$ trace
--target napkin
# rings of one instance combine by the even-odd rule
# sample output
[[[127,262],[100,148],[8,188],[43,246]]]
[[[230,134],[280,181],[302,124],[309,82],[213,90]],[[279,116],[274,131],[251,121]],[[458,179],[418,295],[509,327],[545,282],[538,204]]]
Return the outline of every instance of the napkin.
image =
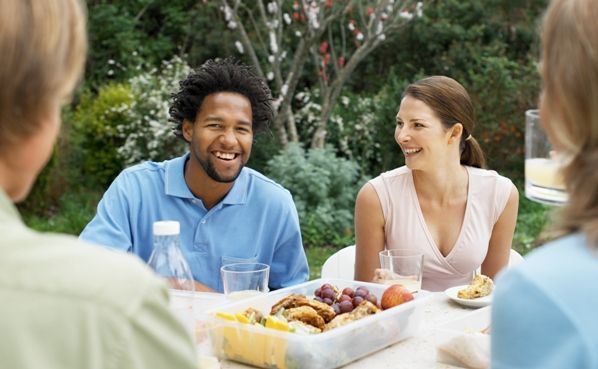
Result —
[[[466,368],[481,369],[489,368],[490,362],[490,335],[479,332],[473,332],[471,333],[463,333],[455,336],[437,346],[437,361],[454,365],[458,365]]]

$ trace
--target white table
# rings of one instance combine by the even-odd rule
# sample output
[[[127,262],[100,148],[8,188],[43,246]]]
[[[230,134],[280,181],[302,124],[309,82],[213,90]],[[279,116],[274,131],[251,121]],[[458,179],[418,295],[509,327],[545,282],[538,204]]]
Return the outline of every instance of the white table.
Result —
[[[434,328],[473,311],[472,309],[462,307],[449,299],[440,291],[433,296],[424,308],[424,314],[420,329],[416,335],[347,365],[342,368],[347,369],[362,369],[366,368],[379,369],[425,369],[430,368],[439,369],[458,368],[454,366],[436,362],[435,333]],[[221,360],[221,369],[236,369],[253,368],[250,366],[226,360]]]

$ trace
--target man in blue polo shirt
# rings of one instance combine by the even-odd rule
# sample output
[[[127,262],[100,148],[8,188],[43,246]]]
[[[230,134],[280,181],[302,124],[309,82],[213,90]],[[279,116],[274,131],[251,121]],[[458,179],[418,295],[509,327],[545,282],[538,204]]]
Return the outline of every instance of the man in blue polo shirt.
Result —
[[[115,179],[99,203],[96,215],[80,235],[81,239],[131,252],[147,261],[152,251],[152,223],[159,220],[178,220],[181,225],[181,247],[200,289],[222,291],[219,268],[233,262],[256,261],[270,265],[269,288],[275,289],[303,282],[308,279],[308,266],[302,243],[297,212],[290,193],[278,184],[252,169],[244,167],[250,156],[254,134],[266,128],[273,117],[270,92],[266,84],[251,68],[228,59],[219,61],[209,60],[193,72],[181,83],[170,110],[171,121],[175,123],[174,134],[189,143],[189,152],[181,157],[159,163],[147,162],[126,169]]]

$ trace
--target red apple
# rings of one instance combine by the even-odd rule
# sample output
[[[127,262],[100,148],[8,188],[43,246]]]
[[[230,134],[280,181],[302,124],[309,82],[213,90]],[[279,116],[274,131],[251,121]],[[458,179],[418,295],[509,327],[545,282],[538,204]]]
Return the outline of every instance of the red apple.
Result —
[[[385,310],[399,305],[414,299],[413,295],[409,291],[407,288],[400,284],[393,284],[385,290],[382,296],[381,301],[381,307]]]

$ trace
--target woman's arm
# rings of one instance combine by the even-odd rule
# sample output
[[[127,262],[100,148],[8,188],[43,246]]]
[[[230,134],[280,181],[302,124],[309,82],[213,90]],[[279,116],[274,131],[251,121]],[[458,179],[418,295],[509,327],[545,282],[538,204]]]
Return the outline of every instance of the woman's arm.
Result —
[[[517,217],[519,196],[517,188],[513,185],[510,195],[505,208],[493,228],[492,234],[489,243],[488,252],[485,259],[482,264],[481,269],[483,274],[488,276],[493,279],[502,268],[508,265],[509,258]]]
[[[374,277],[374,270],[380,267],[379,260],[379,252],[383,250],[385,245],[384,222],[384,217],[378,196],[375,190],[371,184],[366,183],[361,189],[357,196],[355,208],[355,226],[356,248],[355,273],[355,280],[371,282]]]

